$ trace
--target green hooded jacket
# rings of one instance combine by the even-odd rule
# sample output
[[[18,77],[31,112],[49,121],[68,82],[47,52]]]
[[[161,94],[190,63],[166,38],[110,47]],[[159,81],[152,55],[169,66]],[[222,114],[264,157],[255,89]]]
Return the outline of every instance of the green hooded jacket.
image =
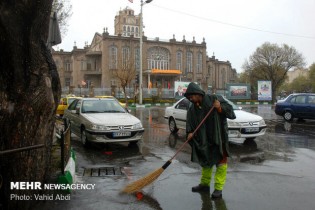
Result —
[[[187,113],[186,129],[186,133],[192,133],[203,119],[209,111],[213,105],[213,103],[216,99],[220,101],[221,106],[222,110],[220,114],[215,108],[203,124],[196,133],[194,137],[189,142],[192,148],[191,161],[198,163],[203,167],[211,167],[216,164],[217,164],[222,160],[224,152],[229,156],[228,131],[227,118],[232,119],[236,118],[233,108],[228,102],[224,100],[222,96],[216,95],[206,95],[204,91],[195,83],[190,83],[185,93],[185,97],[189,99],[189,95],[195,94],[199,94],[203,96],[203,99],[200,107],[196,107],[192,102]]]

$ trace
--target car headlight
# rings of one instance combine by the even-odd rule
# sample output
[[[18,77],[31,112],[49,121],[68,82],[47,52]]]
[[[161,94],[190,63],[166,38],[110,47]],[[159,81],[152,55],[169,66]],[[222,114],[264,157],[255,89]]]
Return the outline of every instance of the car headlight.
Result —
[[[107,126],[103,125],[92,125],[91,129],[92,128],[94,130],[109,130],[109,128]]]
[[[141,122],[138,123],[133,125],[132,128],[133,129],[141,129],[142,127],[142,126]]]
[[[241,125],[239,122],[229,121],[228,122],[228,127],[240,127]]]
[[[263,126],[267,126],[266,125],[264,120],[260,120],[259,123],[259,127]]]

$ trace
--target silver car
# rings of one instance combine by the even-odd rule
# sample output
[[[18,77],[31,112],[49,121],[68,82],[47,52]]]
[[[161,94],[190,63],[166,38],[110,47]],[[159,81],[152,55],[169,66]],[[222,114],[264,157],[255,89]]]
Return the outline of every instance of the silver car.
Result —
[[[258,136],[264,135],[266,131],[266,125],[264,119],[260,116],[247,112],[242,110],[230,101],[222,96],[217,95],[220,97],[223,97],[228,103],[232,105],[234,112],[237,118],[232,120],[227,118],[228,126],[228,134],[230,139],[235,139],[252,140]],[[186,98],[182,98],[176,103],[170,107],[166,107],[165,114],[165,119],[167,119],[169,126],[169,128],[172,133],[176,133],[180,129],[186,129],[186,121],[187,111],[190,105],[190,101]]]
[[[126,142],[135,143],[142,139],[144,129],[139,119],[132,115],[118,103],[115,99],[107,98],[83,98],[81,99],[77,99],[70,104],[67,110],[65,110],[64,117],[69,124],[70,122],[71,132],[80,137],[82,143],[85,147],[91,142],[109,143],[118,142]]]

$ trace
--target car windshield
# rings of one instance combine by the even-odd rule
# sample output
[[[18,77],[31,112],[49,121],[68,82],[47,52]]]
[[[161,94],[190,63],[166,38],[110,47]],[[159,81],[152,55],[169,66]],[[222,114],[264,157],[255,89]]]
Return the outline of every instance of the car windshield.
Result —
[[[97,99],[95,100],[89,100],[83,101],[82,106],[81,112],[84,113],[124,113],[126,112],[124,108],[115,100],[114,99],[106,100],[101,100]]]

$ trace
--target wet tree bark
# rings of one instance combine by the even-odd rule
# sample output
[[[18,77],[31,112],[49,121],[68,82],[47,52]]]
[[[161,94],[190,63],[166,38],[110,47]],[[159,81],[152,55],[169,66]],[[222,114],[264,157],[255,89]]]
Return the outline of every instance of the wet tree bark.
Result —
[[[35,199],[33,201],[10,199],[11,195],[32,195],[38,191],[32,190],[14,190],[10,189],[10,182],[30,182],[34,181],[41,182],[45,182],[49,178],[50,170],[50,158],[52,141],[53,135],[55,110],[59,100],[60,94],[60,82],[56,68],[50,52],[45,45],[47,41],[52,0],[29,1],[19,0],[14,1],[6,0],[1,0],[0,5],[0,133],[0,151],[2,151],[34,145],[44,144],[44,147],[37,149],[0,155],[0,209],[30,209]]]

